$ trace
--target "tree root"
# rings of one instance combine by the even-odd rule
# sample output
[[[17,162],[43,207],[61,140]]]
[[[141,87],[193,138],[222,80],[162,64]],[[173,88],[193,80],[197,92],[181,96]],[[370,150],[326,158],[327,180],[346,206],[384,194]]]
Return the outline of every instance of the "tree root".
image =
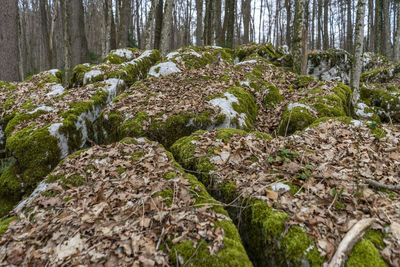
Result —
[[[340,243],[337,249],[328,266],[329,267],[341,267],[345,265],[346,260],[354,245],[359,241],[366,230],[368,228],[375,222],[378,220],[374,218],[366,218],[368,219],[363,219],[359,221],[347,232],[345,236]]]
[[[366,183],[374,187],[378,188],[385,189],[393,191],[400,191],[400,185],[390,185],[382,184],[370,179],[366,179]]]

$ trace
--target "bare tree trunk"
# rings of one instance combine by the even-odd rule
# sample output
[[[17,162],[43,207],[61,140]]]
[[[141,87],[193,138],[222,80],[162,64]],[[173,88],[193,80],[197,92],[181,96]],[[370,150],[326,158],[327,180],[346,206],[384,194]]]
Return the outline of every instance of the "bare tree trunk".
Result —
[[[305,0],[295,0],[295,11],[294,26],[293,43],[292,48],[293,46],[293,71],[296,73],[301,74],[302,68],[302,35],[304,24],[304,12]]]
[[[206,0],[206,6],[204,22],[204,28],[203,39],[204,45],[211,45],[212,43],[213,37],[212,39],[213,27],[213,1],[211,0]]]
[[[152,0],[151,5],[150,12],[149,10],[148,20],[146,26],[146,30],[145,35],[146,33],[145,42],[145,49],[147,49],[148,50],[153,48],[154,47],[154,43],[152,41],[154,35],[155,25],[155,21],[154,23],[155,18],[154,17],[156,4],[156,0]]]
[[[49,69],[51,65],[51,53],[49,43],[49,33],[47,20],[46,0],[40,0],[40,12],[41,28],[42,42],[44,50],[45,57],[44,66],[42,66],[42,69]]]
[[[203,23],[202,25],[203,19],[203,0],[196,0],[196,11],[197,13],[196,17],[197,21],[196,30],[196,44],[197,46],[201,46],[203,43],[203,39],[202,41],[203,35]]]
[[[375,52],[380,53],[382,53],[382,28],[382,0],[376,0],[375,3],[375,48]]]
[[[54,68],[52,67],[56,65],[53,63],[54,51],[54,47],[53,43],[54,35],[54,30],[57,17],[58,7],[58,0],[54,0],[54,5],[52,17],[50,29],[49,38],[49,43],[50,59],[49,57],[50,63],[50,68]]]
[[[225,7],[224,31],[226,34],[225,42],[225,46],[229,48],[233,48],[234,33],[235,15],[235,1],[233,0],[226,0]]]
[[[163,17],[162,35],[161,38],[161,52],[162,56],[165,56],[168,52],[170,48],[169,43],[169,42],[171,38],[171,32],[172,14],[174,1],[172,0],[166,0],[165,13]]]
[[[11,81],[19,81],[19,69],[18,32],[18,8],[17,1],[13,0],[3,0],[0,6],[0,42],[1,46],[0,53],[0,80]]]
[[[368,47],[369,51],[375,51],[375,45],[374,47],[375,41],[375,29],[374,22],[375,24],[374,17],[373,0],[369,0],[368,3],[369,18],[368,22],[369,30],[369,42]]]
[[[352,4],[352,0],[347,0],[347,34],[346,47],[345,49],[350,53],[354,52],[352,50],[353,36],[352,17],[351,18]]]
[[[322,37],[321,39],[322,29],[322,9],[323,5],[322,4],[322,0],[318,0],[318,13],[317,34],[317,44],[316,46],[319,51],[321,49]]]
[[[243,42],[245,43],[249,43],[249,34],[250,28],[251,10],[251,0],[242,0],[242,7],[243,21],[244,31]]]
[[[24,66],[23,49],[23,37],[22,39],[23,34],[22,29],[23,29],[22,22],[22,17],[20,12],[19,10],[18,27],[18,48],[19,60],[18,64],[19,70],[19,78],[20,80],[24,80],[25,78]],[[1,67],[0,69],[1,71]],[[1,77],[0,79],[1,81]]]
[[[136,22],[137,40],[137,44],[140,49],[144,48],[143,47],[142,39],[141,35],[141,31],[140,18],[139,13],[140,7],[139,0],[136,0]]]
[[[308,54],[308,34],[306,29],[303,25],[302,34],[302,52],[301,71],[301,75],[306,75],[307,73]]]
[[[397,14],[398,12],[397,19],[397,27],[395,35],[394,52],[394,58],[395,62],[400,62],[400,5],[397,5]]]
[[[155,24],[154,43],[154,48],[156,49],[160,49],[161,35],[162,30],[163,26],[163,13],[164,1],[162,0],[158,0],[158,3],[156,11]]]
[[[286,23],[286,43],[290,49],[291,47],[292,42],[291,39],[291,31],[292,27],[291,20],[292,22],[291,13],[291,9],[292,5],[291,0],[285,0],[285,4],[287,16]]]
[[[71,54],[72,60],[71,58],[72,67],[82,63],[87,62],[88,58],[88,46],[86,37],[85,33],[84,18],[84,12],[82,0],[69,0],[71,6],[71,11],[69,11],[70,17],[67,21],[69,22],[68,25],[70,27],[71,49]]]
[[[390,56],[390,48],[391,44],[390,39],[391,41],[390,30],[390,26],[389,7],[389,0],[382,0],[382,11],[383,18],[382,16],[383,28],[383,35],[382,40],[381,40],[383,45],[382,50],[383,54],[388,57]]]
[[[120,14],[120,19],[118,35],[118,47],[127,47],[128,41],[128,35],[129,21],[131,18],[131,11],[130,0],[122,0],[122,4]]]
[[[215,0],[214,5],[214,24],[215,36],[216,44],[219,46],[223,46],[224,42],[224,35],[222,25],[222,4],[221,0]]]
[[[329,48],[329,41],[328,24],[328,18],[329,4],[329,0],[324,0],[324,23],[323,40],[323,49],[326,50]]]
[[[360,96],[359,87],[361,72],[362,66],[361,57],[363,52],[364,34],[364,22],[365,12],[366,0],[359,0],[357,7],[356,25],[355,32],[355,40],[354,44],[355,46],[354,59],[352,69],[351,82],[351,86],[353,89],[353,100],[352,98],[353,105],[356,105],[359,100]]]
[[[62,14],[63,38],[64,38],[64,68],[66,80],[66,82],[68,82],[70,77],[71,65],[71,46],[69,28],[69,27],[68,23],[70,15],[69,17],[70,6],[69,8],[70,1],[68,0],[61,0]]]

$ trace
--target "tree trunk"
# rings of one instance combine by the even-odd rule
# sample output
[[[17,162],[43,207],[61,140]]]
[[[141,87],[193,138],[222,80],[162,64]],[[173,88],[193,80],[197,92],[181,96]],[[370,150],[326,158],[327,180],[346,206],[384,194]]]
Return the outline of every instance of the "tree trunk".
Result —
[[[382,41],[383,46],[382,48],[382,52],[385,56],[390,57],[390,48],[391,44],[390,39],[391,41],[390,30],[390,26],[389,7],[389,0],[382,0],[382,17],[383,29],[382,34],[383,32]]]
[[[74,66],[88,61],[88,46],[86,37],[85,33],[84,16],[84,12],[82,0],[69,0],[71,9],[72,10],[68,11],[70,15],[70,19],[68,20],[68,24],[70,28],[71,48],[71,54],[72,58],[71,62],[73,67]]]
[[[324,23],[323,40],[323,49],[326,50],[329,48],[329,41],[328,24],[328,18],[329,4],[329,0],[324,0]]]
[[[301,75],[307,75],[307,71],[308,55],[308,34],[306,29],[304,25],[302,31],[302,52],[301,71]]]
[[[51,23],[49,37],[49,43],[50,59],[49,57],[50,63],[50,68],[53,68],[55,65],[53,61],[54,53],[54,47],[53,43],[54,37],[54,30],[57,17],[58,7],[58,0],[55,0],[54,2],[54,6]]]
[[[211,45],[212,43],[213,37],[212,39],[213,27],[213,4],[212,0],[206,0],[206,6],[204,22],[204,28],[203,39],[204,45]]]
[[[152,0],[147,22],[146,26],[145,49],[147,49],[147,50],[151,49],[154,47],[154,43],[152,42],[154,34],[155,28],[155,24],[154,20],[155,20],[154,16],[156,7],[156,0]]]
[[[122,4],[120,12],[120,18],[118,36],[118,47],[127,47],[128,43],[128,37],[129,21],[131,18],[131,14],[130,0],[122,0]]]
[[[251,10],[251,0],[242,0],[242,8],[243,20],[244,32],[243,39],[243,43],[249,43],[249,34],[250,28]]]
[[[70,16],[69,14],[70,10],[70,6],[69,8],[70,1],[68,0],[59,0],[61,1],[62,13],[62,18],[64,49],[64,67],[66,82],[68,82],[70,77],[71,65],[71,43],[70,38],[69,27],[68,23]]]
[[[40,14],[41,24],[42,42],[44,50],[45,58],[45,63],[42,69],[47,69],[51,68],[51,59],[52,57],[49,42],[48,17],[47,19],[47,17],[46,0],[40,0]]]
[[[226,0],[225,7],[225,12],[224,27],[225,27],[224,31],[226,34],[225,43],[225,47],[232,48],[233,48],[234,31],[235,17],[235,1],[233,0]]]
[[[322,9],[323,5],[322,4],[322,0],[318,0],[318,13],[317,34],[317,44],[316,46],[319,51],[321,48],[322,39],[321,41],[322,28]]]
[[[214,24],[215,36],[216,44],[219,46],[223,46],[224,42],[224,37],[222,25],[222,4],[221,0],[215,0],[214,5]]]
[[[293,44],[292,43],[293,51],[293,71],[298,74],[301,74],[302,68],[302,35],[304,24],[304,12],[305,0],[295,0],[295,14],[294,23]]]
[[[353,53],[353,34],[352,19],[351,15],[352,7],[352,0],[347,0],[347,27],[346,48],[345,48],[349,53]]]
[[[19,66],[18,37],[18,6],[17,1],[13,0],[3,0],[0,6],[0,42],[1,46],[0,53],[0,80],[11,81],[19,81]]]
[[[397,5],[397,27],[395,35],[394,52],[394,58],[395,62],[400,62],[400,5]]]
[[[285,4],[287,16],[286,23],[286,44],[287,44],[290,49],[291,47],[291,31],[292,27],[291,22],[291,7],[292,5],[291,0],[285,0]]]
[[[357,7],[356,25],[355,32],[355,40],[354,44],[355,46],[354,59],[352,69],[351,82],[351,86],[353,89],[353,97],[352,101],[354,106],[356,105],[359,100],[360,96],[359,87],[361,73],[362,67],[361,57],[363,52],[364,34],[364,22],[365,12],[366,0],[359,0]]]
[[[155,23],[154,48],[156,49],[160,49],[161,36],[161,32],[163,27],[163,11],[164,1],[162,0],[158,0],[158,3],[156,11]]]
[[[203,19],[203,0],[196,0],[196,11],[197,13],[196,18],[197,22],[196,27],[196,44],[197,46],[201,46],[203,43],[203,23],[202,25]]]
[[[142,43],[141,31],[140,18],[139,13],[140,7],[139,0],[136,0],[136,22],[137,40],[137,44],[140,50],[141,49],[143,48]]]
[[[378,53],[382,53],[382,44],[381,46],[382,40],[382,0],[376,0],[375,3],[375,31],[374,29],[375,35],[375,52]]]
[[[168,52],[170,48],[169,43],[171,39],[171,34],[172,14],[174,1],[172,0],[166,0],[165,9],[165,13],[163,16],[162,36],[161,37],[161,52],[162,56],[165,56]]]

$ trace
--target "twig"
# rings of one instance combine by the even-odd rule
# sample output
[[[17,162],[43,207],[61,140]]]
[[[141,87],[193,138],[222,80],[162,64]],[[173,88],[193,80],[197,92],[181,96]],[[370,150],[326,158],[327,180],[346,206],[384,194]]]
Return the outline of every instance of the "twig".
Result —
[[[385,189],[393,191],[399,191],[400,189],[400,185],[390,185],[382,184],[370,179],[366,179],[366,183],[374,187],[378,188]]]
[[[329,212],[331,208],[336,201],[338,197],[338,195],[340,194],[336,193],[333,200],[329,206],[328,209]]]
[[[346,260],[353,247],[361,238],[366,229],[370,227],[374,223],[378,220],[374,218],[366,218],[368,219],[363,219],[359,221],[350,229],[342,240],[337,249],[331,261],[327,267],[340,267],[344,266]]]

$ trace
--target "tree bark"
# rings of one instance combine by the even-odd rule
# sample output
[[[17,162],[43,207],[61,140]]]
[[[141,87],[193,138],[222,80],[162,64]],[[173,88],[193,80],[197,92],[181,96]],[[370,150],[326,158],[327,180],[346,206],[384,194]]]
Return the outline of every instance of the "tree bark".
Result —
[[[206,6],[204,22],[204,28],[203,39],[204,45],[211,45],[212,43],[213,37],[212,39],[213,27],[213,1],[211,0],[206,0]]]
[[[64,48],[64,69],[66,81],[68,82],[70,77],[71,65],[71,43],[70,38],[69,27],[68,23],[70,15],[69,16],[70,8],[69,6],[70,2],[69,0],[59,0],[61,1],[62,21]]]
[[[163,13],[164,1],[162,0],[158,0],[158,3],[156,11],[155,22],[154,44],[154,46],[155,49],[160,49],[161,35],[162,30],[163,26]]]
[[[361,57],[363,52],[364,36],[364,22],[365,12],[366,0],[359,0],[357,7],[356,25],[355,32],[355,40],[354,44],[355,48],[353,66],[352,65],[351,86],[353,89],[353,96],[352,100],[354,107],[359,100],[360,96],[359,87],[361,73],[362,67]]]
[[[395,62],[400,62],[400,5],[397,5],[397,14],[398,12],[397,19],[397,27],[395,35],[394,50],[394,58]]]
[[[196,18],[197,22],[196,29],[196,44],[197,46],[201,46],[203,43],[203,23],[202,25],[203,19],[203,0],[196,0],[196,11],[197,13]]]
[[[374,29],[375,35],[375,52],[378,53],[382,53],[382,44],[381,46],[382,40],[382,0],[376,0],[375,3],[375,31]]]
[[[329,48],[329,41],[328,24],[328,18],[329,4],[329,0],[324,0],[324,23],[323,40],[323,49],[326,50]]]
[[[243,22],[244,32],[243,39],[243,43],[249,43],[250,22],[251,16],[251,0],[242,0],[242,6]]]
[[[298,74],[301,74],[302,68],[302,35],[304,24],[304,14],[305,0],[295,0],[295,14],[294,23],[293,44],[292,43],[293,51],[293,71]]]
[[[153,39],[155,28],[155,20],[154,16],[156,7],[156,0],[152,0],[147,22],[146,26],[145,49],[148,49],[146,50],[152,49],[154,46]]]
[[[226,34],[225,43],[225,47],[232,48],[233,48],[234,31],[235,17],[235,1],[233,0],[226,0],[225,7],[224,31]]]
[[[292,5],[291,0],[285,0],[285,4],[287,16],[286,17],[286,44],[287,44],[290,49],[291,47],[291,31],[292,27],[291,22],[291,9]]]
[[[168,52],[170,48],[170,47],[169,43],[171,39],[171,34],[172,14],[174,1],[172,0],[166,0],[165,13],[163,16],[162,36],[161,37],[161,52],[162,56],[165,56]]]
[[[215,36],[216,44],[219,46],[223,46],[224,42],[224,35],[222,25],[222,4],[221,0],[215,0],[214,5],[214,24]]]
[[[44,65],[41,69],[49,69],[51,66],[51,59],[52,57],[49,42],[48,17],[47,19],[47,17],[46,0],[40,0],[40,12],[41,28],[42,42],[45,56]]]
[[[128,43],[128,37],[129,21],[131,17],[131,11],[130,0],[122,0],[122,4],[120,12],[120,18],[118,36],[118,47],[127,47]]]
[[[11,81],[19,81],[19,70],[18,33],[18,6],[17,1],[13,0],[3,0],[0,6],[0,42],[1,46],[0,53],[0,80]]]
[[[71,49],[71,55],[72,59],[71,61],[72,65],[71,67],[88,61],[88,46],[86,37],[85,33],[84,16],[84,10],[82,0],[69,0],[71,9],[72,10],[68,11],[70,15],[68,21],[68,26],[70,27]]]
[[[54,6],[53,11],[51,23],[49,37],[49,43],[50,59],[49,57],[50,63],[50,68],[53,68],[54,64],[55,65],[53,61],[54,53],[54,47],[53,43],[54,37],[54,30],[57,17],[58,9],[58,0],[55,0],[54,2]]]
[[[322,4],[322,0],[318,0],[318,13],[317,34],[317,43],[316,47],[319,51],[321,48],[322,39],[321,41],[322,28],[322,10],[323,6]]]
[[[389,0],[382,0],[382,17],[383,29],[382,34],[383,32],[382,42],[383,46],[382,48],[382,52],[385,56],[389,57],[390,55],[390,48],[391,44],[390,39],[391,41],[390,30],[390,26],[389,7]]]
[[[347,0],[347,27],[346,48],[345,48],[349,53],[353,53],[353,35],[352,18],[351,14],[352,8],[352,0]]]

